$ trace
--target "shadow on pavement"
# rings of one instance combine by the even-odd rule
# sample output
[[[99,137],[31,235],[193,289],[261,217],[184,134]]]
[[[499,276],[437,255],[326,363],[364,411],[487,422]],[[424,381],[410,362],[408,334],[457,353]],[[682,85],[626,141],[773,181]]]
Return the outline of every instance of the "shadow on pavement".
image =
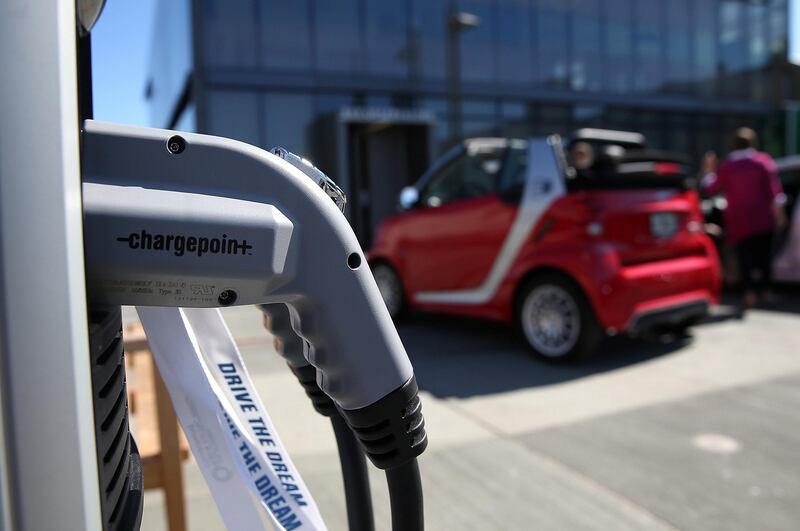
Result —
[[[800,314],[800,286],[796,285],[781,284],[776,286],[768,300],[759,302],[751,309],[771,312]],[[722,296],[721,305],[716,308],[706,322],[717,322],[729,319],[743,319],[747,312],[742,306],[743,292],[736,288],[727,288]]]
[[[414,366],[417,379],[421,388],[441,398],[450,397],[464,398],[565,382],[621,368],[673,353],[687,346],[694,339],[690,336],[646,340],[622,336],[606,339],[592,359],[572,365],[563,366],[544,363],[533,358],[515,330],[497,323],[431,314],[417,313],[407,317],[396,325]],[[775,301],[757,306],[755,310],[795,313],[800,313],[800,287],[779,286]],[[727,291],[720,306],[714,309],[709,318],[698,326],[730,320],[746,319],[740,308],[741,294],[734,291]]]
[[[774,300],[756,305],[755,309],[785,313],[789,313],[800,314],[800,286],[796,285],[781,284],[774,287]]]
[[[398,330],[414,366],[417,380],[421,388],[441,398],[452,397],[463,398],[559,383],[613,370],[659,357],[680,350],[692,341],[691,337],[676,338],[669,342],[618,337],[605,340],[594,357],[578,364],[566,366],[547,364],[533,358],[514,329],[498,324],[474,320],[415,313],[398,324]]]

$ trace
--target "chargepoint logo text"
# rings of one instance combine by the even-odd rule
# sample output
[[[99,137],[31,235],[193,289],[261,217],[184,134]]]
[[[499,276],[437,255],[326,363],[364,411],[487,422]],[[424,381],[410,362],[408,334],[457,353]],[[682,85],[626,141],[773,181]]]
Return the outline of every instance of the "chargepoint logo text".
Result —
[[[134,232],[124,237],[116,237],[117,241],[126,243],[130,249],[163,251],[172,252],[176,256],[182,256],[186,254],[193,254],[199,257],[208,254],[250,255],[253,248],[247,241],[230,238],[226,234],[222,234],[221,238],[214,238],[166,234],[152,234],[144,230]]]

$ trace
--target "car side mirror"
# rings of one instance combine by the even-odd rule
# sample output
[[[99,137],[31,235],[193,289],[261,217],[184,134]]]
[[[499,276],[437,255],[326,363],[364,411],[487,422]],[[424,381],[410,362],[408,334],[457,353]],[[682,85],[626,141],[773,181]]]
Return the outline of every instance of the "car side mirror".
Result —
[[[419,192],[417,188],[411,186],[402,188],[399,198],[399,205],[401,210],[408,210],[414,207],[418,204],[419,200]]]

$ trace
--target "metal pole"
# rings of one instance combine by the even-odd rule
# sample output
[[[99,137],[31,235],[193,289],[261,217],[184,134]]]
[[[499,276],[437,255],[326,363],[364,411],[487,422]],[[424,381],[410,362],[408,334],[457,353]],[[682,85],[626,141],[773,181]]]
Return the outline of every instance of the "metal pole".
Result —
[[[455,5],[451,4],[448,10],[446,25],[447,37],[447,63],[449,94],[450,136],[454,141],[460,141],[462,138],[462,113],[460,40],[461,29],[458,25],[457,20],[457,13]]]
[[[451,2],[448,7],[446,22],[447,44],[446,48],[447,62],[450,122],[450,135],[453,141],[460,141],[463,135],[462,126],[462,90],[461,67],[461,33],[478,27],[480,23],[480,18],[474,14],[458,11],[455,2]]]
[[[0,483],[3,525],[12,530],[33,531],[56,529],[100,530],[100,510],[91,391],[83,257],[76,63],[76,23],[74,2],[61,0],[5,0],[0,5],[0,140],[0,392],[3,442],[0,446]]]

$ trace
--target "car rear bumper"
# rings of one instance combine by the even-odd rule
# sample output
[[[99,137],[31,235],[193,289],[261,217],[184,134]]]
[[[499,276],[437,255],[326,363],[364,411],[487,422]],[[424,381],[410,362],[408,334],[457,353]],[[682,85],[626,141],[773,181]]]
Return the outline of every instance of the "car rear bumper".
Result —
[[[640,332],[645,328],[661,324],[677,324],[682,321],[696,320],[708,313],[709,307],[719,301],[720,279],[719,265],[715,256],[691,256],[637,265],[620,267],[610,280],[599,286],[600,299],[597,303],[597,314],[600,322],[608,330],[614,332]]]
[[[708,315],[710,307],[710,301],[702,299],[674,305],[640,312],[632,317],[628,326],[628,332],[636,335],[649,333],[660,328],[686,326],[700,322]]]

